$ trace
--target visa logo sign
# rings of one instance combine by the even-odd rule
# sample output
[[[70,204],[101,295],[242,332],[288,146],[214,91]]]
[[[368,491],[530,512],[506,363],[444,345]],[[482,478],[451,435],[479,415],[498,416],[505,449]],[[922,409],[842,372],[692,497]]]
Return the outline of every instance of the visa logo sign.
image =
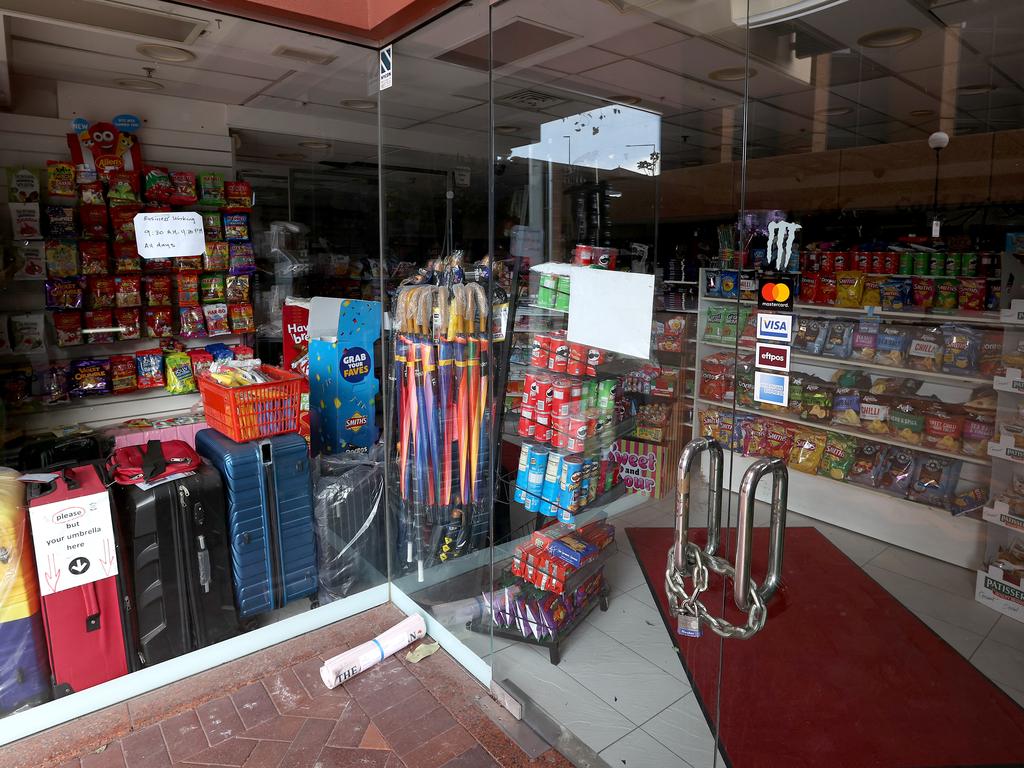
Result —
[[[787,315],[760,313],[757,317],[757,339],[789,343],[792,341],[792,330],[793,316]]]

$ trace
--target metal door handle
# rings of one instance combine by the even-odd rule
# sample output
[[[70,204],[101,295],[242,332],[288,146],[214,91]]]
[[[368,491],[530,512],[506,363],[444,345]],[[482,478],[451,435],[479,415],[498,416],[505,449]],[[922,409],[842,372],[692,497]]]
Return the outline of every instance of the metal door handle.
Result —
[[[788,470],[783,460],[778,458],[760,458],[746,470],[741,481],[739,496],[739,516],[737,536],[734,588],[734,601],[737,608],[744,611],[749,610],[751,603],[750,589],[754,586],[762,602],[767,602],[774,594],[780,584],[788,494]],[[769,561],[768,570],[763,583],[757,587],[751,580],[751,544],[756,491],[759,482],[770,473],[773,479],[770,526]]]
[[[677,496],[675,514],[675,544],[673,560],[676,569],[682,571],[686,569],[686,552],[689,534],[690,500],[690,473],[692,465],[705,450],[710,453],[710,500],[709,519],[705,552],[712,557],[716,553],[720,539],[722,504],[723,470],[723,450],[720,444],[712,438],[705,437],[690,441],[685,447],[680,457],[677,472]]]

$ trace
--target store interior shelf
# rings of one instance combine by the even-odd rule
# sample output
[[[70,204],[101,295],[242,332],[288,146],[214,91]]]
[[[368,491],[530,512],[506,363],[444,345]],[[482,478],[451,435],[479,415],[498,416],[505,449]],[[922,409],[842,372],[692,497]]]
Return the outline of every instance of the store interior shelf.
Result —
[[[657,310],[657,312],[664,312],[678,314],[697,314],[698,310],[696,308],[684,309],[669,309],[667,308],[663,310]]]
[[[674,285],[695,286],[699,284],[699,282],[695,280],[690,281],[686,280],[666,280],[661,281],[667,285]]]
[[[541,307],[531,303],[526,303],[520,305],[517,309],[518,316],[533,317],[544,317],[559,316],[563,317],[568,315],[568,311],[551,308]]]
[[[939,322],[953,322],[971,325],[1001,327],[1005,325],[1024,325],[1024,319],[1018,319],[1016,315],[1008,318],[1007,312],[951,310],[935,310],[928,312],[904,310],[884,310],[878,307],[841,307],[829,305],[795,303],[793,312],[797,314],[808,313],[819,313],[830,315],[872,316],[891,320],[929,320]],[[705,297],[700,300],[708,302],[756,306],[757,301],[729,298]]]
[[[1010,512],[1008,506],[1003,502],[996,501],[992,506],[986,506],[981,513],[981,519],[991,524],[1009,529],[1019,533],[1024,533],[1024,517],[1019,516]]]
[[[803,362],[828,368],[861,369],[883,372],[893,375],[905,375],[911,378],[935,381],[948,384],[993,385],[991,378],[918,370],[867,362],[850,358],[834,358],[795,352],[791,356],[794,362]],[[731,351],[736,349],[736,344],[708,341],[703,341],[702,345],[726,349]],[[740,351],[754,353],[753,348],[740,346]]]
[[[968,463],[986,466],[991,464],[990,458],[984,457],[967,456],[957,453],[936,449],[921,445],[915,445],[896,440],[886,435],[877,434],[829,423],[820,423],[808,422],[788,414],[764,411],[724,402],[698,398],[697,403],[704,406],[730,410],[735,407],[736,411],[795,424],[807,427],[830,431],[854,437],[866,439],[876,442],[897,446],[920,452],[961,460]]]

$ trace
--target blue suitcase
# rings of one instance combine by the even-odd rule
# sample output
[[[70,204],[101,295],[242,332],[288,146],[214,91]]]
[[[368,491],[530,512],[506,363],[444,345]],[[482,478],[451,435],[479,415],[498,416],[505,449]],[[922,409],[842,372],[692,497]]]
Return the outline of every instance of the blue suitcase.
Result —
[[[220,472],[224,482],[235,597],[240,617],[247,618],[276,609],[295,599],[317,595],[317,564],[308,445],[302,437],[294,433],[240,444],[209,428],[196,434],[196,451]]]
[[[41,614],[36,612],[27,617],[0,623],[0,656],[4,659],[0,663],[0,716],[8,713],[50,700],[52,693],[45,635]]]

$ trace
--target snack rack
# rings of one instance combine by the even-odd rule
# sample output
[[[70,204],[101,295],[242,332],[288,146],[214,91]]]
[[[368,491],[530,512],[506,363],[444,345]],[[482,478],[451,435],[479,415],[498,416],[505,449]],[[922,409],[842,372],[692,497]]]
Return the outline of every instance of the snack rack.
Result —
[[[610,587],[603,578],[601,587],[586,603],[579,607],[571,619],[554,634],[542,639],[533,634],[526,634],[519,630],[496,623],[490,611],[467,624],[467,628],[474,632],[541,647],[548,649],[550,663],[557,666],[560,662],[562,645],[579,625],[583,623],[596,606],[607,612]],[[614,542],[601,550],[595,559],[575,571],[566,579],[564,594],[573,594],[591,577],[604,573],[604,566],[617,549]],[[509,569],[496,584],[514,584],[533,589],[525,581],[513,576]],[[502,588],[497,585],[491,594],[492,601],[500,600]],[[537,626],[537,622],[528,622],[532,625],[527,631],[532,632]]]
[[[886,432],[869,432],[859,424],[834,423],[830,416],[811,422],[798,411],[784,409],[771,412],[741,397],[739,391],[718,394],[701,387],[703,362],[715,353],[753,355],[755,338],[749,320],[740,325],[739,313],[755,313],[757,301],[750,299],[708,297],[706,269],[701,274],[701,290],[697,321],[694,434],[702,434],[702,414],[713,409],[729,415],[727,420],[750,417],[767,419],[788,429],[812,430],[846,437],[860,445],[869,440],[886,450],[906,452],[915,462],[931,456],[939,467],[954,461],[960,476],[940,507],[908,500],[906,493],[888,493],[876,487],[831,478],[791,463],[790,507],[793,511],[967,568],[976,568],[984,555],[985,534],[980,511],[980,500],[988,497],[992,459],[982,447],[966,456],[961,450],[924,445],[916,434],[912,443]],[[827,380],[856,371],[874,387],[881,379],[901,377],[921,382],[919,392],[944,404],[962,405],[992,385],[992,378],[975,370],[959,374],[882,364],[879,360],[854,359],[803,351],[794,343],[790,377],[808,374]],[[952,323],[992,334],[1005,326],[1005,312],[882,311],[879,307],[840,307],[796,302],[794,327],[800,318],[811,317],[827,321],[873,319],[910,328],[926,328]],[[715,434],[732,453],[731,490],[738,491],[739,477],[757,457],[744,455],[742,436],[730,429],[728,434]],[[708,312],[711,307],[725,308],[727,337],[708,335]],[[957,505],[974,506],[968,513]]]

